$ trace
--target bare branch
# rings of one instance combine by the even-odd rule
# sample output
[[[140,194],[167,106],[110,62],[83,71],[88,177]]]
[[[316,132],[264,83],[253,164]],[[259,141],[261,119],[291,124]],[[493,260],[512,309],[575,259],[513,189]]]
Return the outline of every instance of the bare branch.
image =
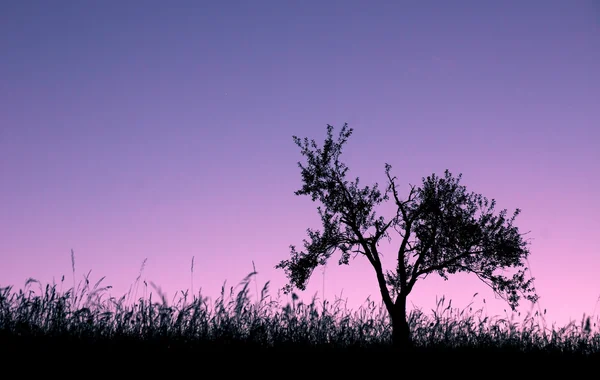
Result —
[[[467,257],[472,255],[476,255],[482,253],[482,251],[470,251],[459,255],[455,256],[440,263],[435,265],[432,265],[416,272],[416,277],[417,277],[426,273],[435,272],[433,271],[445,269],[451,266],[458,266],[457,262]]]

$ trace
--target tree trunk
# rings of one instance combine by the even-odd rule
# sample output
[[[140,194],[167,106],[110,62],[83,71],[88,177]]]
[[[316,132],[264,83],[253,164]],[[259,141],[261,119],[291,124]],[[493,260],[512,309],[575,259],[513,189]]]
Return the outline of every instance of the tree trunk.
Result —
[[[392,323],[392,341],[394,348],[404,352],[412,347],[412,343],[409,326],[407,321],[406,308],[406,295],[399,295],[392,311],[390,314]]]

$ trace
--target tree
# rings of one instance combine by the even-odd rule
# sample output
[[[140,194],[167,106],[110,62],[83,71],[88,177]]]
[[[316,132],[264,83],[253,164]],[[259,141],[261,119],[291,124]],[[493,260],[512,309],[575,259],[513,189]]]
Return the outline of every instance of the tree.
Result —
[[[327,125],[327,137],[322,148],[318,147],[314,140],[292,138],[308,161],[305,165],[298,161],[304,186],[294,194],[311,196],[313,202],[318,201],[322,204],[317,207],[322,223],[322,231],[307,229],[309,241],[304,240],[305,251],[298,252],[292,244],[290,258],[279,263],[276,268],[284,270],[289,281],[283,290],[288,293],[295,287],[303,291],[315,267],[326,263],[336,250],[341,252],[339,264],[349,264],[352,252],[364,256],[374,269],[382,298],[390,317],[394,347],[405,349],[412,345],[406,311],[406,301],[418,279],[436,273],[446,280],[449,273],[466,272],[474,274],[515,310],[522,296],[533,303],[538,299],[533,286],[533,278],[527,279],[525,263],[529,254],[528,243],[514,224],[519,208],[509,218],[505,209],[494,215],[495,201],[474,193],[467,193],[466,188],[460,184],[461,175],[454,177],[447,169],[442,178],[433,174],[423,179],[420,187],[411,186],[407,199],[400,199],[395,180],[390,174],[391,164],[384,164],[388,185],[382,193],[378,185],[360,187],[358,177],[350,183],[346,178],[348,167],[340,161],[343,146],[354,131],[344,124],[337,140],[333,140],[333,126]],[[392,229],[400,236],[396,268],[384,272],[378,245],[384,237],[390,242]],[[374,212],[375,207],[390,200],[395,204],[396,214],[388,220]],[[511,278],[502,274],[509,268],[516,269]]]

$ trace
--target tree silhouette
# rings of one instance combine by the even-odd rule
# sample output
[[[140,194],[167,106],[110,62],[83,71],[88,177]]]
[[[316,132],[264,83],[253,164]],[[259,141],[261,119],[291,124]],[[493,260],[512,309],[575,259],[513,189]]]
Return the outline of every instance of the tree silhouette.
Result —
[[[324,265],[337,249],[342,253],[338,264],[349,264],[351,253],[363,254],[374,269],[382,298],[390,317],[394,347],[405,349],[411,346],[410,331],[406,316],[406,300],[418,279],[436,273],[446,280],[449,273],[472,272],[515,310],[521,297],[534,302],[538,299],[531,279],[525,280],[525,261],[529,254],[526,242],[513,222],[521,210],[517,209],[509,218],[505,209],[494,215],[495,199],[490,201],[481,195],[467,192],[465,187],[460,184],[461,175],[454,177],[447,169],[441,178],[434,174],[423,179],[420,187],[410,186],[408,197],[403,200],[399,197],[394,177],[390,175],[391,165],[385,164],[388,185],[383,193],[377,185],[359,187],[359,177],[350,183],[346,178],[348,167],[340,161],[343,146],[353,132],[344,124],[337,141],[333,141],[333,126],[327,125],[327,137],[321,149],[313,140],[293,138],[308,162],[304,165],[299,162],[303,185],[296,195],[310,195],[313,201],[318,201],[323,205],[317,207],[322,223],[322,231],[307,229],[309,240],[304,240],[305,251],[298,252],[292,244],[290,259],[281,261],[276,267],[284,270],[289,280],[283,291],[289,292],[295,287],[303,291],[316,266]],[[394,270],[383,271],[378,244],[384,237],[391,241],[390,233],[393,229],[400,235],[400,242],[397,254],[397,265]],[[381,216],[376,216],[375,206],[390,200],[396,204],[396,215],[388,220]],[[502,273],[509,268],[517,269],[511,278]]]

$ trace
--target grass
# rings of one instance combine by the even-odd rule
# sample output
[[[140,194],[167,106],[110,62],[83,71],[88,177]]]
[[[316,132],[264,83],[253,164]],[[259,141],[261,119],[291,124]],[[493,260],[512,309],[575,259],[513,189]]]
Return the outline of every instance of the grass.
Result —
[[[256,272],[251,272],[238,286],[227,289],[223,286],[220,296],[213,302],[199,294],[181,293],[169,303],[158,287],[151,283],[155,291],[138,298],[134,289],[119,299],[108,296],[109,286],[102,286],[103,278],[92,285],[88,275],[77,285],[63,292],[64,276],[60,284],[43,285],[35,279],[29,279],[23,289],[16,291],[10,286],[0,289],[0,336],[4,352],[15,356],[59,353],[67,358],[83,354],[96,357],[104,356],[117,360],[143,354],[147,358],[173,358],[187,353],[208,359],[207,355],[250,358],[258,354],[289,361],[304,358],[344,357],[397,359],[391,347],[391,332],[386,311],[381,305],[369,300],[358,310],[348,310],[341,299],[331,303],[314,298],[310,304],[300,302],[294,294],[291,303],[282,302],[280,292],[272,298],[267,282],[256,297],[251,297],[250,286]],[[494,362],[508,360],[533,364],[543,360],[556,365],[557,361],[600,362],[600,330],[588,316],[579,324],[572,323],[562,328],[544,329],[543,316],[537,313],[527,317],[520,324],[509,318],[483,316],[482,310],[454,308],[442,297],[429,315],[417,308],[410,313],[409,322],[415,346],[414,355],[430,358],[458,358],[453,360],[484,358]],[[143,280],[145,295],[149,285]],[[135,288],[140,284],[138,276]]]

